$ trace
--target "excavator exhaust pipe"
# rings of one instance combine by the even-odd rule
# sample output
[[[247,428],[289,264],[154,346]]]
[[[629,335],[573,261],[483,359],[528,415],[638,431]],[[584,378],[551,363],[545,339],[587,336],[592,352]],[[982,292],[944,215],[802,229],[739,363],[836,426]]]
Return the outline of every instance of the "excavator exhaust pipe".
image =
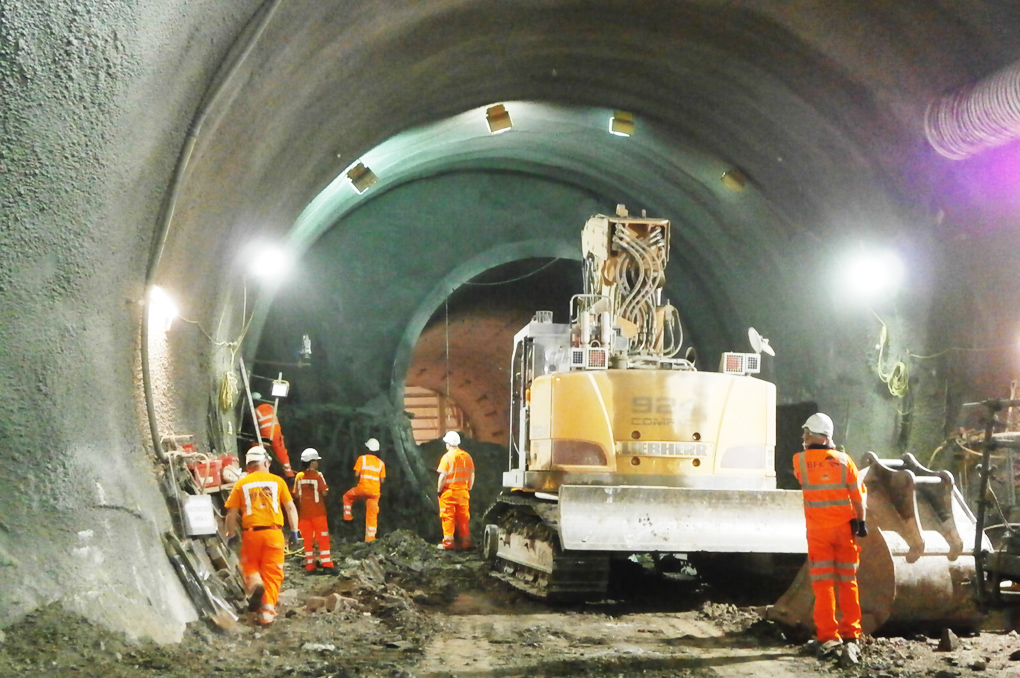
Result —
[[[935,471],[925,468],[909,453],[898,459],[881,460],[871,451],[865,455],[861,476],[867,491],[867,516],[869,536],[857,539],[861,552],[857,579],[860,592],[863,631],[870,635],[881,629],[887,632],[908,628],[949,628],[968,630],[976,628],[982,619],[976,596],[976,571],[974,554],[965,550],[965,544],[975,544],[976,519],[968,508],[948,471]],[[797,636],[814,635],[813,609],[814,597],[806,563],[786,593],[766,611],[766,618],[775,621]],[[985,549],[992,546],[984,537]]]

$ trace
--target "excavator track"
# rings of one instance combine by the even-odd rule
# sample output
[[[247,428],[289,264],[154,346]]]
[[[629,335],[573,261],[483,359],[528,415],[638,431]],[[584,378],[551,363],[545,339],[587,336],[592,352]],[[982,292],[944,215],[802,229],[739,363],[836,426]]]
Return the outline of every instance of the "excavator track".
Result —
[[[511,493],[500,497],[486,515],[485,553],[493,560],[493,576],[533,597],[550,602],[577,602],[605,597],[609,578],[610,558],[608,553],[563,551],[560,545],[557,503],[538,500],[529,495]]]

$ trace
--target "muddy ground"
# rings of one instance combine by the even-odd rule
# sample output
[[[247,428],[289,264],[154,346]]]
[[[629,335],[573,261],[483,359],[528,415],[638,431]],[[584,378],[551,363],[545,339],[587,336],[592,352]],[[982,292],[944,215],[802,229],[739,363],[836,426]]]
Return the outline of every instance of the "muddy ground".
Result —
[[[807,655],[771,623],[760,620],[755,607],[767,601],[733,597],[726,592],[678,577],[661,578],[650,572],[631,573],[633,586],[619,600],[557,608],[526,598],[488,576],[488,566],[477,552],[441,552],[408,531],[397,531],[372,544],[336,543],[337,571],[330,574],[306,575],[298,555],[288,558],[280,618],[270,629],[255,627],[251,613],[241,614],[234,629],[225,631],[204,622],[193,624],[180,646],[162,646],[125,639],[51,605],[0,633],[0,676],[148,677],[239,676],[378,677],[550,677],[554,676],[649,677],[770,676],[780,678],[827,675],[878,678],[1020,675],[1020,637],[1000,621],[982,633],[960,638],[956,651],[938,651],[939,639],[922,636],[867,639],[861,664],[852,667]],[[334,594],[335,610],[308,611],[309,600]]]

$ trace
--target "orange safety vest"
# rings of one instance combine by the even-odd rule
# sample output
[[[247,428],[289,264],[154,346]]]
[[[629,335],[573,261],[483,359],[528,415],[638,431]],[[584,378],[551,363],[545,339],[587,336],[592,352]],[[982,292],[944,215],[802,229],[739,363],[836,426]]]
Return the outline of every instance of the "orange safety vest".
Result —
[[[354,471],[359,474],[359,486],[371,494],[377,495],[381,493],[381,481],[386,478],[385,464],[381,459],[374,455],[370,454],[364,454],[358,458],[354,467]]]
[[[274,406],[265,402],[256,407],[257,423],[262,438],[272,441],[275,436],[279,434],[280,428],[276,415]]]
[[[294,481],[294,493],[297,497],[300,517],[304,519],[326,515],[324,495],[327,485],[321,473],[314,470],[305,470],[297,474]]]
[[[847,523],[856,516],[852,502],[862,502],[865,491],[860,481],[856,465],[848,455],[833,449],[812,447],[795,455],[793,461],[794,472],[802,487],[805,516],[808,529],[834,527]]]
[[[475,469],[472,458],[469,453],[459,448],[455,448],[446,452],[439,463],[438,470],[447,473],[444,488],[469,490],[471,477]]]
[[[245,476],[236,482],[224,506],[229,509],[239,509],[242,519],[242,528],[247,529],[258,527],[281,527],[284,523],[281,507],[294,500],[283,479],[276,475],[265,471],[256,471]]]

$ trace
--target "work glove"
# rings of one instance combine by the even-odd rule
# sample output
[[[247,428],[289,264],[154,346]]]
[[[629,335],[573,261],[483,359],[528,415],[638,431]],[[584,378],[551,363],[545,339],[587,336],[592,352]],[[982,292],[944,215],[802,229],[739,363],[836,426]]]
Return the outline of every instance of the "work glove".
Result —
[[[297,547],[300,542],[300,533],[297,531],[292,531],[288,540],[288,546],[293,547]]]
[[[868,536],[868,532],[867,528],[866,521],[862,519],[857,521],[857,528],[855,533],[857,537],[864,537]]]

